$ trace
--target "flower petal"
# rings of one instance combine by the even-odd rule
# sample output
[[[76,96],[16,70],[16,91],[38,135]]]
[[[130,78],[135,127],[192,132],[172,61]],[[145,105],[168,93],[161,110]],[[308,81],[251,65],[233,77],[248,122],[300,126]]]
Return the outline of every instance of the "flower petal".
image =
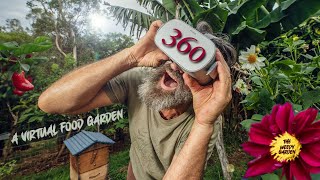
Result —
[[[309,172],[313,174],[316,174],[320,173],[320,167],[309,167]]]
[[[259,60],[257,61],[261,63],[267,59],[264,57],[258,57],[257,60]],[[264,63],[263,62],[263,64],[264,64]]]
[[[309,149],[302,149],[299,155],[300,155],[303,160],[310,166],[312,166],[316,167],[320,166],[320,159],[319,155],[314,154],[313,152],[308,150]]]
[[[265,128],[261,123],[254,123],[256,124],[252,124],[248,134],[249,134],[250,141],[251,141],[258,144],[266,145],[270,145],[274,137],[268,130],[266,126]]]
[[[299,134],[305,127],[307,127],[312,124],[312,123],[315,119],[317,115],[317,110],[313,108],[310,108],[297,114],[294,119],[292,126],[293,126],[293,131],[294,129],[295,134]]]
[[[240,53],[241,55],[239,56],[243,56],[248,57],[250,53],[251,52],[244,51],[240,51]]]
[[[320,141],[318,141],[314,143],[311,143],[303,145],[303,149],[308,149],[306,150],[311,151],[317,154],[318,152],[320,155]]]
[[[269,120],[270,127],[269,128],[269,129],[274,136],[278,135],[280,132],[280,130],[276,123],[276,116],[279,109],[280,105],[275,105],[272,110]]]
[[[256,64],[260,67],[264,67],[265,65],[265,63],[261,62],[256,62]]]
[[[316,142],[320,140],[320,129],[318,128],[305,128],[301,133],[296,135],[298,139],[301,144],[306,144]]]
[[[293,175],[291,171],[290,170],[290,164],[286,164],[283,166],[281,180],[282,178],[282,176],[285,175],[286,176],[286,180],[293,180]]]
[[[312,128],[320,128],[320,120],[316,122],[311,125]]]
[[[319,173],[320,171],[320,167],[314,167],[307,164],[303,159],[304,158],[301,158],[297,159],[301,161],[300,162],[304,167],[306,169],[310,172],[308,173],[316,174],[314,173]]]
[[[248,52],[251,53],[255,53],[256,50],[255,45],[251,45],[250,48],[249,50],[248,48]]]
[[[276,122],[277,124],[282,133],[283,133],[288,130],[288,125],[292,120],[293,122],[294,117],[294,113],[292,107],[293,106],[289,103],[285,103],[285,104],[279,107],[276,117],[275,116]]]
[[[275,160],[269,155],[265,156],[260,156],[257,158],[253,160],[248,163],[248,168],[244,176],[245,178],[252,177],[263,174],[268,173],[270,173],[279,168],[283,165],[279,162]]]
[[[261,121],[261,124],[265,127],[269,127],[270,126],[269,121],[270,115],[267,115],[263,116],[263,117]]]
[[[243,56],[239,56],[239,62],[244,63],[248,63],[248,62],[247,58],[249,57]]]
[[[270,151],[270,146],[266,145],[257,144],[252,142],[246,142],[242,144],[242,146],[243,150],[249,154],[250,155],[254,157],[259,157],[257,156],[268,154]]]
[[[295,161],[290,162],[290,170],[293,175],[294,176],[296,180],[311,180],[311,178],[308,170],[301,164],[299,160],[295,160]]]

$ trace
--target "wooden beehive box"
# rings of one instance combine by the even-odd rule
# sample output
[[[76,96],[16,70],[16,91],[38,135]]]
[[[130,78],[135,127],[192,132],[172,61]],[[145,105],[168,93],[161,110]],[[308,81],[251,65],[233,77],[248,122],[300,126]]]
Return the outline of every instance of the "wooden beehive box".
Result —
[[[70,179],[73,180],[83,179],[96,180],[102,180],[107,179],[108,172],[109,152],[109,146],[115,142],[109,138],[101,133],[85,131],[83,131],[64,141],[65,145],[66,145],[70,152]]]

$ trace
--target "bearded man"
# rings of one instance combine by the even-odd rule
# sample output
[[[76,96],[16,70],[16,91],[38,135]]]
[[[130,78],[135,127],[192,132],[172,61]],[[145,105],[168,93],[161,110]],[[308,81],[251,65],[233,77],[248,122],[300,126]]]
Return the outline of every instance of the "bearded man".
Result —
[[[220,115],[231,99],[231,81],[230,70],[225,60],[230,62],[235,60],[235,52],[230,44],[216,37],[212,39],[220,50],[216,51],[217,68],[209,75],[216,80],[205,86],[200,85],[197,81],[179,69],[176,64],[170,62],[168,57],[154,44],[154,38],[158,28],[162,25],[162,21],[154,21],[145,36],[135,45],[107,58],[80,68],[64,76],[50,87],[40,96],[38,104],[42,110],[49,113],[76,114],[87,112],[98,107],[110,105],[114,103],[122,103],[128,105],[129,126],[131,142],[130,153],[130,159],[127,179],[198,179],[202,177],[206,161],[210,157],[216,137],[215,123],[221,119]]]

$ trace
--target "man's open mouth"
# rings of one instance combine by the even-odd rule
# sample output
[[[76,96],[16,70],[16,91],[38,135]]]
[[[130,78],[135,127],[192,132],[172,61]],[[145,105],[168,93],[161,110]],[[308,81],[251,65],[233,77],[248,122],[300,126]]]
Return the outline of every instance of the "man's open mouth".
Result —
[[[177,86],[178,88],[178,82],[176,78],[171,74],[166,71],[162,77],[160,81],[160,86],[165,90],[172,90],[176,89]]]

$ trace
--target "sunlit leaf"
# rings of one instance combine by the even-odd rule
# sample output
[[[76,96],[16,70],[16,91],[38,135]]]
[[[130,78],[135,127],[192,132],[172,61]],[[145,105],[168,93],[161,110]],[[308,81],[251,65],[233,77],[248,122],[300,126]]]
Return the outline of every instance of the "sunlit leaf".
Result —
[[[244,127],[246,131],[249,131],[252,124],[257,123],[260,121],[249,119],[247,119],[240,122],[240,124]]]
[[[21,67],[24,71],[29,71],[30,67],[30,65],[26,64],[20,63]]]
[[[261,176],[262,180],[279,180],[279,176],[275,174],[271,173],[273,174],[265,174]]]
[[[261,121],[263,117],[264,116],[259,114],[255,114],[250,118],[253,120]]]

